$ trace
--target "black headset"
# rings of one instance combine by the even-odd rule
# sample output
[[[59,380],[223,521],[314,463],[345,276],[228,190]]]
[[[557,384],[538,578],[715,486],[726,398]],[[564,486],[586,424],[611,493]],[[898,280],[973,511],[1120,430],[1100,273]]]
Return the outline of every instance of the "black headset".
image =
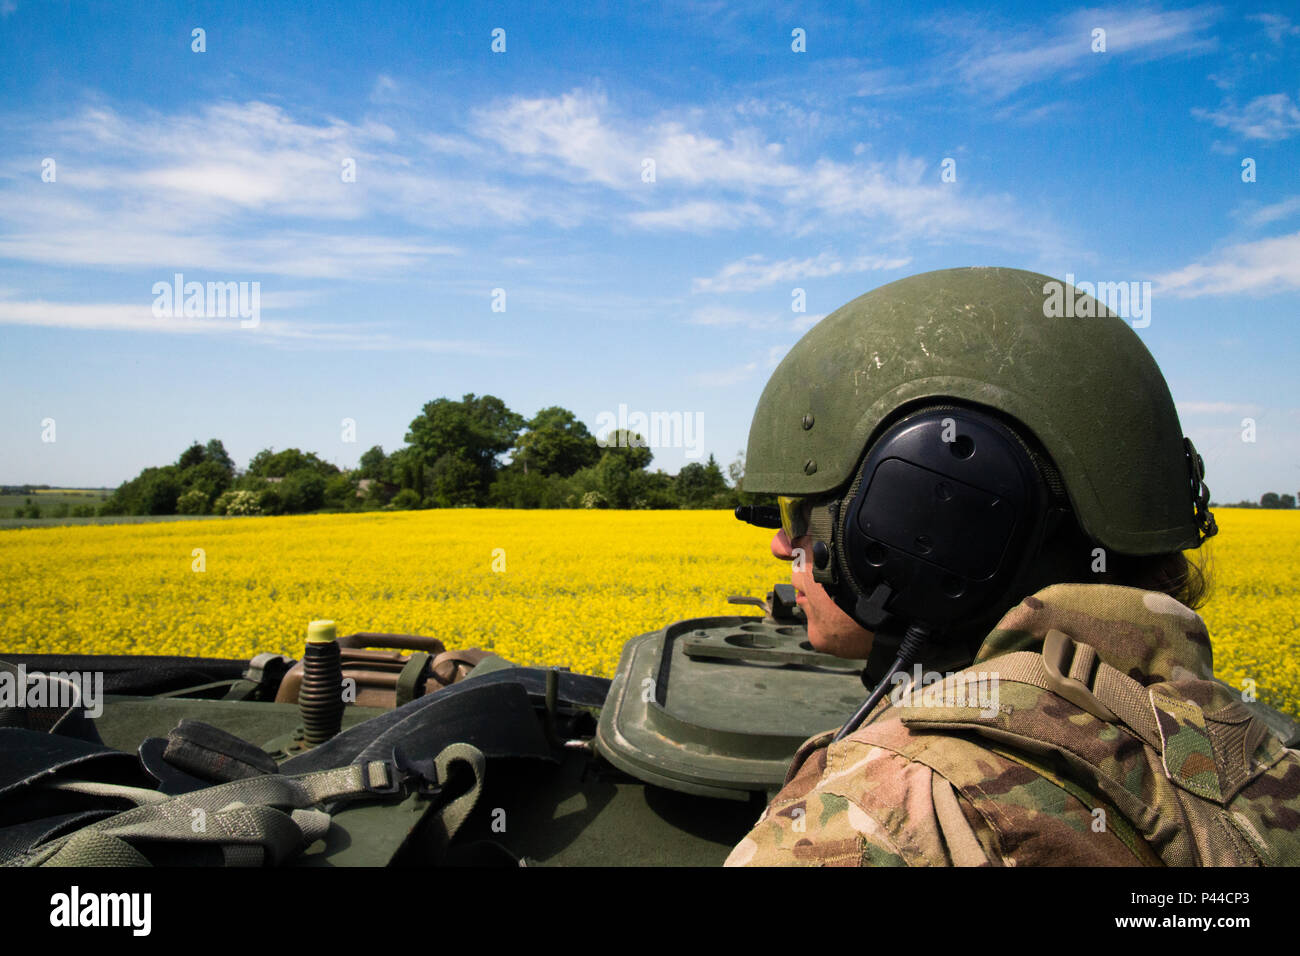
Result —
[[[1000,418],[974,407],[932,406],[903,415],[872,443],[845,497],[828,505],[835,514],[833,597],[844,610],[868,628],[921,624],[934,640],[942,640],[954,627],[987,615],[991,607],[1000,606],[1051,528],[1050,512],[1064,504],[1064,487],[1052,464]]]
[[[971,622],[981,622],[1013,605],[1045,538],[1069,508],[1064,485],[1049,458],[1031,445],[1006,421],[987,410],[973,406],[931,405],[902,414],[872,442],[844,496],[814,504],[808,532],[814,537],[813,573],[843,610],[870,630],[904,634],[893,663],[875,690],[835,739],[852,732],[879,700],[893,674],[910,666],[929,644],[968,638]],[[759,508],[742,515],[739,508],[736,516],[760,524]]]

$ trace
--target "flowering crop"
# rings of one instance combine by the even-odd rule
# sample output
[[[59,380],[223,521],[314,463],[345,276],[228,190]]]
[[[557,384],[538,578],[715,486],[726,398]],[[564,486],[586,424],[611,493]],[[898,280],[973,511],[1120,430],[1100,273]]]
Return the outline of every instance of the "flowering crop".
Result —
[[[0,652],[152,654],[244,658],[265,650],[300,657],[307,622],[334,618],[341,634],[361,629],[434,635],[451,648],[482,646],[521,664],[564,665],[581,672],[611,676],[625,640],[683,617],[755,612],[726,604],[727,594],[763,595],[789,572],[767,550],[771,533],[736,522],[729,512],[450,510],[18,529],[0,534]],[[1214,541],[1214,591],[1202,612],[1211,631],[1217,675],[1239,687],[1251,679],[1261,700],[1300,716],[1300,662],[1295,658],[1300,631],[1300,512],[1215,509],[1223,532]]]
[[[1202,549],[1209,549],[1212,586],[1209,603],[1199,611],[1207,625],[1212,643],[1216,676],[1238,688],[1254,688],[1260,700],[1295,717],[1300,717],[1300,599],[1300,511],[1252,509],[1214,509],[1222,531]]]
[[[789,573],[766,550],[770,534],[738,522],[727,512],[452,510],[442,510],[14,530],[0,535],[0,650],[12,653],[130,653],[241,658],[266,650],[299,657],[309,620],[334,618],[341,634],[357,630],[408,632],[436,636],[450,648],[481,646],[522,664],[561,664],[582,672],[611,675],[625,640],[685,616],[753,612],[726,604],[727,593],[761,595]]]

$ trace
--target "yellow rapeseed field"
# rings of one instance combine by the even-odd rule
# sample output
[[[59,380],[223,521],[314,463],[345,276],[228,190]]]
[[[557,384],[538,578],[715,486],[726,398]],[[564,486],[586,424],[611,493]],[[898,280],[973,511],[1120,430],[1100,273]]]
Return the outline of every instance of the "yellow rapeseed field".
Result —
[[[523,664],[562,664],[584,672],[611,676],[625,640],[681,617],[752,612],[726,604],[728,593],[761,595],[789,574],[767,551],[771,533],[743,525],[726,512],[659,512],[442,510],[14,530],[0,533],[0,653],[138,653],[243,658],[264,650],[299,656],[309,620],[334,618],[343,633],[360,629],[432,634],[451,648],[481,646]],[[1217,509],[1222,532],[1211,544],[1215,589],[1202,613],[1210,627],[1219,677],[1238,685],[1252,679],[1261,699],[1300,717],[1300,583],[1300,512]]]

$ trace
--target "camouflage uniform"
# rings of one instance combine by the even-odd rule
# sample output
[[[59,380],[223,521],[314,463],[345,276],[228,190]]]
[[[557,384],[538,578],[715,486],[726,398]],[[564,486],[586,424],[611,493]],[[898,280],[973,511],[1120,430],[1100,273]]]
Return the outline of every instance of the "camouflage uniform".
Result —
[[[801,746],[779,794],[726,861],[731,865],[1300,865],[1300,752],[1286,749],[1228,688],[1212,680],[1211,648],[1203,620],[1166,595],[1114,585],[1050,586],[1008,612],[984,642],[971,671],[998,675],[997,709],[950,693],[963,678],[950,678],[906,707],[885,700],[863,727],[833,745],[830,731]],[[1074,639],[1060,672],[1081,680],[1091,691],[1082,706],[1051,690],[1043,650],[1054,631]]]

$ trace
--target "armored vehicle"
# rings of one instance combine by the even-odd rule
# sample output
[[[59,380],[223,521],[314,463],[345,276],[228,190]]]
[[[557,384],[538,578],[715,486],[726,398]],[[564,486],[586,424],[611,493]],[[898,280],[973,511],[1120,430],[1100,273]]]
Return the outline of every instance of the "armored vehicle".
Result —
[[[329,621],[310,624],[301,661],[266,652],[249,661],[161,657],[7,656],[0,678],[28,694],[23,707],[0,708],[0,861],[12,865],[278,864],[291,866],[474,865],[716,865],[722,863],[782,784],[790,758],[805,738],[843,723],[865,696],[863,664],[813,650],[792,586],[780,583],[764,599],[731,597],[762,612],[682,620],[627,641],[613,679],[518,665],[482,650],[449,652],[435,637],[367,632],[337,637]],[[1272,730],[1294,746],[1300,735],[1287,717],[1256,704]],[[102,673],[101,699],[83,677]]]

